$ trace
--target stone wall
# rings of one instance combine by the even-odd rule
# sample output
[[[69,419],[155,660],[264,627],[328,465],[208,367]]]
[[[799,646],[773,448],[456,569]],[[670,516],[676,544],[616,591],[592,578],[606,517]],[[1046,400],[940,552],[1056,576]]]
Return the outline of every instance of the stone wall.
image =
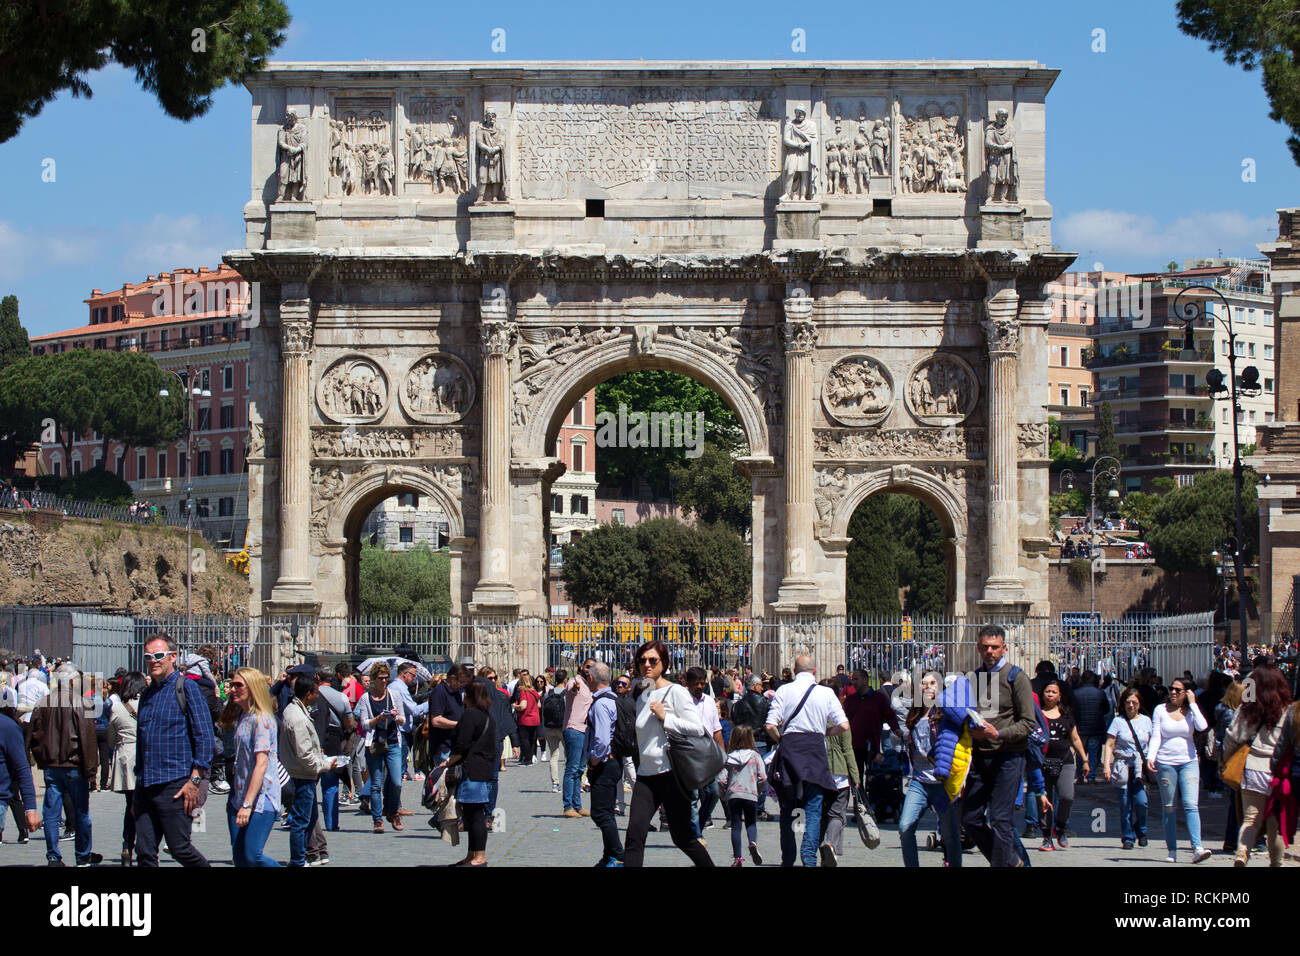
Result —
[[[1168,573],[1149,561],[1107,560],[1105,572],[1096,574],[1096,609],[1104,619],[1119,618],[1129,612],[1154,612],[1162,614],[1177,614],[1204,611],[1218,606],[1220,595],[1218,584],[1212,575],[1189,573]],[[1088,612],[1090,605],[1089,585],[1085,577],[1082,588],[1075,587],[1069,576],[1069,560],[1051,562],[1049,589],[1051,610],[1054,617],[1066,612]]]

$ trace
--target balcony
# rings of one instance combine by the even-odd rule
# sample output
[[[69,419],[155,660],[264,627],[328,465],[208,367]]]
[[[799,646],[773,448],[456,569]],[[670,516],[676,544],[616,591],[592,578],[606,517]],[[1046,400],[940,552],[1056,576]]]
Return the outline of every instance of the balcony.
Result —
[[[1111,353],[1090,358],[1085,365],[1090,369],[1131,366],[1174,364],[1214,364],[1213,348],[1197,349],[1196,357],[1185,359],[1180,357],[1181,349],[1165,350],[1150,352],[1131,352],[1123,354]]]
[[[1192,398],[1213,401],[1212,397],[1208,395],[1204,385],[1176,386],[1157,384],[1148,384],[1135,389],[1100,389],[1094,394],[1093,403],[1167,399],[1172,398],[1185,399]]]
[[[1211,421],[1205,420],[1192,422],[1154,420],[1156,421],[1116,422],[1115,427],[1115,433],[1134,434],[1140,433],[1153,434],[1160,434],[1168,432],[1210,432],[1214,430],[1214,426]]]
[[[1124,458],[1122,467],[1126,469],[1176,467],[1185,467],[1190,466],[1208,468],[1216,467],[1213,455],[1208,453],[1178,454],[1158,453],[1150,455],[1142,455]]]

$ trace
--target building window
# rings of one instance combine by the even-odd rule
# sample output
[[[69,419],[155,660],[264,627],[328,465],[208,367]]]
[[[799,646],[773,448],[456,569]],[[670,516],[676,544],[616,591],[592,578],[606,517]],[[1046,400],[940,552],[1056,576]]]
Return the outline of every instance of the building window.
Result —
[[[124,453],[120,453],[116,456],[115,465],[115,473],[120,478],[125,478],[125,457]]]
[[[211,408],[206,406],[202,406],[197,409],[197,420],[195,428],[199,431],[211,430]]]
[[[224,429],[234,428],[233,405],[227,404],[221,407],[220,414],[220,427]]]
[[[220,452],[220,474],[230,474],[234,472],[234,452],[233,448],[223,448]]]
[[[1274,421],[1274,412],[1265,412],[1265,422],[1270,423]]]
[[[253,384],[253,374],[252,376],[253,367],[251,362],[244,362],[243,366],[245,370],[245,384],[246,388]]]
[[[1082,406],[1088,406],[1089,389],[1085,387],[1080,387],[1079,392],[1079,404]]]
[[[1060,346],[1060,363],[1064,368],[1069,366],[1069,346]]]
[[[1221,411],[1221,418],[1222,424],[1229,424],[1229,411],[1225,406]]]
[[[1222,442],[1222,455],[1225,459],[1229,457],[1228,446],[1228,442]]]
[[[583,444],[575,443],[572,449],[572,454],[573,468],[575,472],[585,472],[584,464],[585,448]]]
[[[413,543],[414,539],[414,526],[410,524],[404,524],[399,526],[399,543]]]
[[[167,457],[166,452],[159,452],[157,459],[158,468],[156,477],[163,478],[167,476]]]
[[[588,500],[586,496],[578,494],[573,494],[570,499],[571,514],[580,514],[584,515],[588,514]]]
[[[612,523],[618,525],[625,525],[625,509],[613,509],[612,514]]]
[[[1271,394],[1274,390],[1274,380],[1271,378],[1264,378],[1264,392]]]
[[[1256,345],[1253,341],[1248,344],[1248,355],[1252,358],[1256,356]]]
[[[160,331],[160,350],[165,351],[169,350],[169,330],[164,329]]]
[[[106,338],[96,338],[93,343],[93,348],[96,350],[106,350]]]
[[[1274,356],[1273,345],[1269,344],[1264,344],[1263,358],[1267,360],[1272,360]]]
[[[419,503],[419,498],[418,494],[410,493],[405,493],[397,496],[398,506],[418,509]]]
[[[196,464],[196,476],[208,476],[211,474],[210,465],[210,451],[205,450],[198,453]]]
[[[178,477],[185,478],[188,474],[188,456],[186,451],[178,451]]]
[[[1223,355],[1227,356],[1230,352],[1230,346],[1228,340],[1224,339],[1221,343],[1222,348],[1221,350]]]
[[[210,369],[205,368],[200,371],[200,387],[202,391],[210,391]]]
[[[72,463],[73,471],[73,475],[79,475],[82,470],[82,463],[80,458],[74,458]]]
[[[223,386],[223,390],[230,391],[234,389],[234,370],[233,366],[224,366],[222,370]]]
[[[1235,341],[1235,352],[1238,357],[1243,357],[1245,354],[1245,342],[1239,339]]]
[[[1060,402],[1062,406],[1069,406],[1069,391],[1068,387],[1060,388]]]
[[[209,516],[210,512],[209,500],[206,497],[204,498],[197,499],[195,511],[197,516],[201,518],[205,518]]]
[[[1273,324],[1273,312],[1266,310],[1263,313],[1263,325],[1270,328]]]
[[[579,426],[584,425],[584,415],[585,399],[578,402],[574,407],[572,417],[574,425]]]
[[[138,453],[137,458],[137,480],[142,480],[147,478],[147,456],[143,453]]]
[[[563,514],[563,496],[559,494],[552,494],[551,499],[551,512],[557,514]]]
[[[223,497],[219,499],[219,517],[231,517],[235,514],[234,497]]]

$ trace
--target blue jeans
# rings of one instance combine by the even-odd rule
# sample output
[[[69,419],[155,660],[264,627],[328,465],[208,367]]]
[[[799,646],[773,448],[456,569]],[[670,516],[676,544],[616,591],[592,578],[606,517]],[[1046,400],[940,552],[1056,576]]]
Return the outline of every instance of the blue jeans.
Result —
[[[401,771],[403,777],[410,772],[409,761],[409,756],[411,747],[409,734],[400,732],[399,736],[401,743]]]
[[[947,799],[942,783],[924,783],[913,777],[906,794],[898,823],[904,867],[919,867],[919,860],[916,838],[918,824],[927,807],[935,807],[938,814],[944,853],[949,866],[961,866],[962,852],[959,825],[959,802],[949,802],[946,810],[941,813],[936,808]]]
[[[1145,837],[1147,833],[1147,821],[1148,799],[1142,779],[1131,775],[1127,784],[1119,789],[1122,840],[1135,841],[1139,837]]]
[[[1091,735],[1081,737],[1088,757],[1090,772],[1086,779],[1091,783],[1096,780],[1101,767],[1101,755],[1105,739],[1105,735],[1096,736]]]
[[[233,862],[236,867],[280,867],[279,863],[265,855],[264,850],[267,839],[278,821],[278,815],[271,811],[254,812],[250,814],[249,822],[242,828],[238,826],[236,820],[238,809],[232,799],[227,804],[227,816],[231,842]]]
[[[290,847],[289,867],[306,866],[306,848],[308,836],[315,826],[318,818],[318,807],[316,785],[316,779],[293,779],[295,789],[288,816],[290,831],[289,843]]]
[[[493,816],[497,805],[499,790],[499,783],[500,763],[499,759],[494,759],[492,763],[492,778],[488,786],[488,798],[486,806],[486,811],[488,815],[488,821],[491,822]],[[581,790],[579,786],[579,794]]]
[[[366,752],[366,763],[370,778],[370,803],[373,822],[379,823],[384,817],[384,807],[387,802],[390,809],[389,816],[394,816],[400,807],[401,793],[401,751],[399,745],[390,744],[386,752],[378,756]]]
[[[814,784],[803,783],[803,801],[797,801],[790,797],[781,799],[780,825],[780,835],[782,866],[793,867],[795,854],[794,813],[796,807],[802,811],[801,823],[804,827],[799,855],[804,866],[815,867],[819,865],[820,825],[823,802],[827,795],[827,790]]]
[[[65,799],[76,815],[76,830],[74,846],[76,861],[81,862],[89,861],[92,844],[92,827],[89,809],[89,793],[88,784],[81,770],[73,767],[50,767],[44,769],[45,793],[43,807],[43,821],[47,851],[47,860],[62,860],[58,846],[62,829]]]
[[[1177,828],[1175,810],[1175,796],[1181,795],[1186,827],[1193,850],[1201,849],[1201,835],[1198,803],[1199,787],[1199,770],[1198,761],[1194,759],[1176,767],[1157,763],[1157,776],[1162,802],[1162,819],[1166,844],[1170,855],[1175,855],[1177,844]]]
[[[320,776],[321,794],[320,812],[322,819],[322,825],[326,831],[339,831],[338,817],[339,805],[340,776],[337,771],[328,771]]]
[[[563,733],[563,739],[565,751],[565,766],[563,784],[563,809],[568,810],[578,810],[582,809],[581,796],[581,782],[584,769],[583,753],[586,735],[578,731],[566,728]]]

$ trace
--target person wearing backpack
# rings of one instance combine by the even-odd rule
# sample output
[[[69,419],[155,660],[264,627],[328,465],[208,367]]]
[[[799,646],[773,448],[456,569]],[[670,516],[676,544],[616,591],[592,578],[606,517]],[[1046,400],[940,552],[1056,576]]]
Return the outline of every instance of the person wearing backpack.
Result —
[[[591,818],[602,833],[603,851],[597,867],[623,867],[623,848],[619,835],[615,809],[617,789],[621,788],[622,772],[621,755],[614,753],[621,718],[620,705],[624,702],[611,691],[609,665],[596,661],[587,668],[585,679],[592,692],[592,702],[588,712],[584,749],[591,800]]]
[[[562,785],[561,766],[564,751],[563,740],[565,697],[560,689],[567,680],[567,671],[562,668],[555,672],[553,685],[548,687],[542,699],[541,709],[542,715],[542,725],[548,757],[553,793],[560,793]]]

